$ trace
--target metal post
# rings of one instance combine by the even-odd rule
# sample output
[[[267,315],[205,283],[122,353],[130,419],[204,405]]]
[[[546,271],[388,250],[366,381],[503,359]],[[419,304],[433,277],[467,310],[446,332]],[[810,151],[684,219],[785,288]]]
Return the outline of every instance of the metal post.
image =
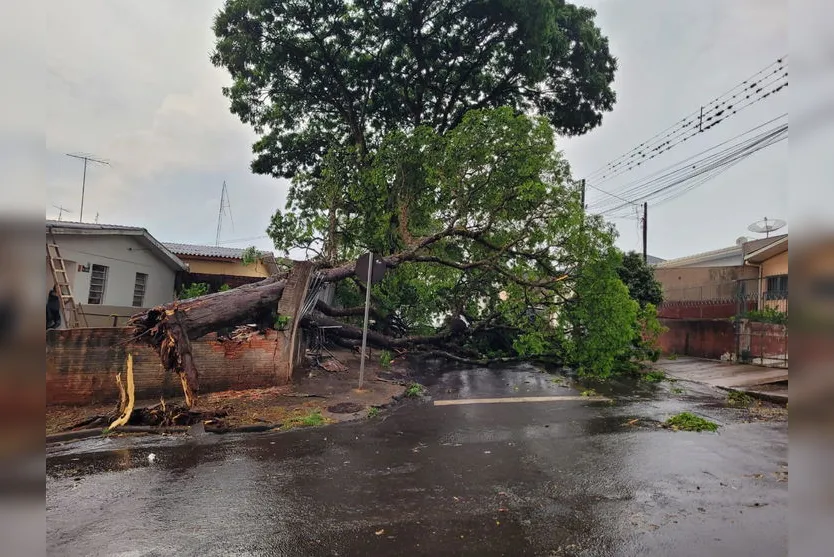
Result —
[[[84,202],[85,188],[86,178],[87,160],[85,157],[84,162],[82,185],[82,189],[81,204],[80,209],[79,222],[83,222],[83,210]]]
[[[366,294],[364,318],[364,323],[360,359],[359,383],[358,388],[361,389],[363,385],[365,361],[365,355],[367,343],[367,338],[369,315],[369,310],[373,264],[374,260],[373,252],[369,252],[366,286]]]
[[[585,206],[585,202],[586,188],[585,179],[581,179],[581,205],[583,213],[584,213],[586,207]]]

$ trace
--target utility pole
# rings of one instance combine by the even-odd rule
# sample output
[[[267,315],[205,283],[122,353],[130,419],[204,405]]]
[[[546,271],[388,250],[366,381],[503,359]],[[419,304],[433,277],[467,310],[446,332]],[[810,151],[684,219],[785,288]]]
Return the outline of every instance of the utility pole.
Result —
[[[581,205],[583,213],[584,213],[586,208],[585,204],[586,186],[586,180],[582,178],[581,183]]]
[[[82,183],[82,190],[80,211],[79,218],[79,222],[83,222],[83,213],[85,190],[87,165],[88,161],[109,166],[110,164],[108,161],[95,158],[91,156],[82,154],[74,154],[66,153],[67,156],[83,160],[84,161]]]
[[[642,231],[643,245],[643,255],[644,263],[647,263],[647,206],[647,202],[644,202],[643,207]]]

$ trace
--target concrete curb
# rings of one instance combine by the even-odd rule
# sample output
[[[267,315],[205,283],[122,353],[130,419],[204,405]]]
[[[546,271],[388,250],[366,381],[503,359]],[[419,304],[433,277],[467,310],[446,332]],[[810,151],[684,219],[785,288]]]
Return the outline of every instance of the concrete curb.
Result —
[[[717,387],[720,389],[729,392],[738,392],[746,394],[754,398],[782,405],[787,406],[788,402],[788,396],[783,394],[760,391],[744,389],[745,388],[721,387]]]

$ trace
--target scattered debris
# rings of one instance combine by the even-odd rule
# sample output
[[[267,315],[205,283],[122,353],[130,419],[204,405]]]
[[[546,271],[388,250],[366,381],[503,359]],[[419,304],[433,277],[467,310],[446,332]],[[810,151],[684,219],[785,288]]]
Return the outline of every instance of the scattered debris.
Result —
[[[680,430],[687,431],[717,431],[718,425],[705,419],[688,412],[684,412],[671,417],[664,423],[664,427],[670,428],[676,431]]]
[[[327,371],[332,372],[343,372],[347,371],[347,367],[337,359],[332,358],[319,363],[319,367]]]
[[[153,463],[155,461],[156,457],[156,456],[154,453],[150,453],[147,458],[148,458],[149,463]]]
[[[381,529],[377,531],[376,530],[375,535],[379,536],[384,534],[385,532],[385,530],[383,529]]]

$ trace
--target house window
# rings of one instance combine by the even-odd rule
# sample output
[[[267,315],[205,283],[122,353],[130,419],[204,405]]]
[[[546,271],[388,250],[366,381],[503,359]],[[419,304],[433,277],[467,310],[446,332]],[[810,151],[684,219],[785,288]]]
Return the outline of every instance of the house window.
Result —
[[[91,270],[90,284],[88,300],[88,304],[94,304],[101,305],[103,302],[105,292],[108,273],[108,266],[93,264]]]
[[[775,275],[773,276],[766,277],[766,285],[765,298],[770,300],[783,299],[787,299],[788,295],[788,275]]]
[[[143,273],[136,273],[133,297],[133,307],[143,307],[148,274]]]

